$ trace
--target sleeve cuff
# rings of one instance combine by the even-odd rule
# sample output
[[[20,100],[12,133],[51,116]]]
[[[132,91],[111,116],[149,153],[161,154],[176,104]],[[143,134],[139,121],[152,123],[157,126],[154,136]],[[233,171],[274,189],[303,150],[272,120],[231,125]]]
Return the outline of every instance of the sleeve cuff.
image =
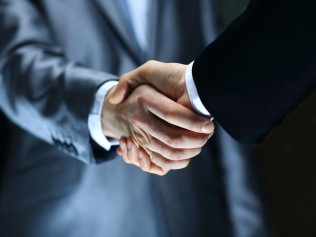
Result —
[[[199,113],[202,115],[209,117],[213,120],[213,118],[209,112],[205,107],[202,102],[198,94],[197,90],[192,74],[192,69],[194,61],[188,65],[188,66],[185,73],[185,78],[187,90],[192,107]]]
[[[91,109],[88,119],[88,126],[90,134],[93,140],[99,145],[103,148],[109,151],[110,150],[112,146],[120,144],[117,140],[113,139],[108,139],[103,134],[101,118],[102,106],[105,98],[107,94],[111,88],[118,84],[118,82],[116,81],[109,81],[107,82],[106,82],[98,89],[94,99],[94,102]]]

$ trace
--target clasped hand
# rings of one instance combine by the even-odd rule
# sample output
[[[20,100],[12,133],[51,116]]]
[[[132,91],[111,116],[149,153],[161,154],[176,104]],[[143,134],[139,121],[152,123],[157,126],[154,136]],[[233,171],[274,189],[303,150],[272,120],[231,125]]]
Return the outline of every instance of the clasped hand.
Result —
[[[185,84],[184,76],[186,65],[176,64],[167,64],[154,61],[150,61],[142,66],[122,76],[118,85],[109,92],[104,103],[102,113],[102,125],[104,134],[107,136],[120,139],[120,147],[116,150],[123,158],[126,163],[138,166],[144,171],[160,175],[165,175],[169,170],[186,168],[191,158],[199,154],[202,148],[214,132],[214,125],[209,118],[206,118],[193,112],[190,103]]]

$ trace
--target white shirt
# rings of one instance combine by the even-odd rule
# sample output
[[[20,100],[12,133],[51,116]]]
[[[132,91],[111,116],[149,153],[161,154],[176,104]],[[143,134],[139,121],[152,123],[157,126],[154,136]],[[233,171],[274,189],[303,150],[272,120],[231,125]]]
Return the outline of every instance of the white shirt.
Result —
[[[111,146],[118,145],[118,141],[114,140],[110,141],[104,136],[102,128],[101,116],[102,106],[106,95],[111,88],[118,83],[114,81],[110,81],[103,84],[98,90],[95,96],[95,100],[88,118],[88,125],[90,134],[94,141],[106,150],[110,150]],[[147,40],[147,27],[149,8],[149,0],[126,0],[129,9],[133,27],[135,32],[136,37],[142,49],[146,51],[148,47]],[[187,68],[185,75],[185,79],[188,93],[190,101],[194,109],[199,113],[206,116],[210,116],[210,113],[206,109],[202,103],[198,94],[192,75],[192,71],[193,61]]]
[[[137,39],[140,46],[144,52],[146,52],[148,47],[147,32],[148,15],[149,13],[148,0],[126,0],[129,9],[133,27],[135,32],[136,39]]]

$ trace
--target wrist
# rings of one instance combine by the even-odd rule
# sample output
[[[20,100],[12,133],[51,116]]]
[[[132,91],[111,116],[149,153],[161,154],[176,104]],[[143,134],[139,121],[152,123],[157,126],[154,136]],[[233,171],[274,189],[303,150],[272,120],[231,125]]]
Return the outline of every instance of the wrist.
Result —
[[[202,115],[213,118],[209,112],[204,106],[198,94],[198,92],[193,78],[192,71],[193,63],[195,62],[191,62],[186,69],[185,76],[185,80],[186,86],[185,86],[187,91],[188,97],[189,102],[191,106],[194,110]]]
[[[126,123],[122,117],[122,111],[119,109],[121,108],[120,104],[114,104],[110,103],[109,99],[115,90],[116,86],[112,87],[114,88],[111,88],[105,97],[104,100],[102,107],[101,118],[102,129],[104,136],[111,138],[118,139],[128,134],[128,130],[126,127]]]
[[[106,95],[103,102],[101,114],[101,124],[103,133],[106,137],[117,138],[114,131],[113,130],[113,124],[111,124],[112,119],[113,121],[114,113],[113,113],[115,105],[109,103],[109,98],[113,92],[116,87],[117,86],[115,86],[111,88]]]
[[[189,94],[188,89],[186,85],[186,75],[187,69],[189,65],[184,65],[182,69],[181,77],[179,80],[179,91],[181,96],[178,98],[177,103],[178,103],[192,110],[194,110],[194,109],[191,104]]]
[[[113,141],[110,142],[106,137],[105,137],[102,129],[102,125],[101,116],[103,104],[105,97],[110,89],[114,86],[117,85],[118,82],[114,80],[110,80],[101,85],[96,92],[95,96],[90,112],[88,119],[88,124],[90,135],[95,142],[103,148],[107,150],[110,150],[111,146],[117,144]]]

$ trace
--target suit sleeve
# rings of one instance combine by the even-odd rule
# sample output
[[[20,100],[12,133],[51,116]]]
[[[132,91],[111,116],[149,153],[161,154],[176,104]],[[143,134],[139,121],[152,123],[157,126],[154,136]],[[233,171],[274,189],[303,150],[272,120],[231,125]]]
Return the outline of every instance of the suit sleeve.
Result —
[[[298,1],[292,0],[253,0],[245,12],[240,16],[221,34],[219,38],[207,47],[195,61],[192,72],[200,96],[207,109],[229,134],[239,141],[247,143],[256,143],[261,141],[272,128],[280,124],[285,116],[294,108],[315,88],[316,82],[316,13],[316,5],[315,1],[305,0]]]
[[[106,81],[117,78],[109,74],[94,71],[79,65],[66,59],[62,51],[55,43],[43,20],[36,9],[29,1],[11,0],[0,0],[0,107],[10,120],[33,135],[59,148],[70,155],[88,163],[95,163],[102,159],[106,159],[110,154],[93,149],[87,123],[90,110],[96,92],[99,86]]]

